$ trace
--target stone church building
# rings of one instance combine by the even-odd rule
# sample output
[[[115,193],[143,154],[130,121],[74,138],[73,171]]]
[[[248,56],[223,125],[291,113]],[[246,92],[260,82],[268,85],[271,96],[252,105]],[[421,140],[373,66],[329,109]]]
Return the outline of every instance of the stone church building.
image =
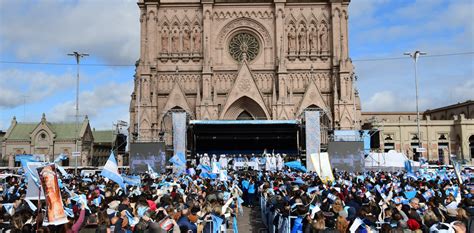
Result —
[[[136,64],[136,71],[130,109],[132,141],[156,141],[163,137],[168,144],[172,143],[171,111],[185,111],[190,119],[197,120],[299,120],[305,108],[318,109],[322,114],[322,124],[329,129],[360,129],[360,103],[357,91],[354,87],[354,69],[348,51],[348,0],[145,0],[139,0],[138,5],[140,12],[140,57]]]

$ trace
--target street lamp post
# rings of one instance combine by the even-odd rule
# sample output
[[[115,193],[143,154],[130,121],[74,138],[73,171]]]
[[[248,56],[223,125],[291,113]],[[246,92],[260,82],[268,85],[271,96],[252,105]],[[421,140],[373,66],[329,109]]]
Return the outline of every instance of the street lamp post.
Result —
[[[418,148],[422,148],[421,142],[420,127],[419,107],[418,89],[417,70],[417,64],[418,58],[422,55],[426,55],[426,53],[425,52],[421,52],[417,50],[418,51],[412,52],[414,53],[406,52],[403,54],[409,56],[414,59],[415,78],[416,99],[416,105],[417,119],[416,117],[417,125],[417,132],[418,144]],[[422,152],[418,152],[416,153],[420,153]]]
[[[70,56],[74,56],[76,60],[77,67],[76,90],[76,94],[75,113],[75,141],[76,139],[75,146],[75,152],[77,152],[78,148],[78,127],[79,107],[79,94],[80,66],[80,62],[81,58],[85,57],[90,55],[86,53],[80,53],[76,51],[72,53],[66,55]],[[75,158],[75,172],[77,175],[77,155],[76,153]]]

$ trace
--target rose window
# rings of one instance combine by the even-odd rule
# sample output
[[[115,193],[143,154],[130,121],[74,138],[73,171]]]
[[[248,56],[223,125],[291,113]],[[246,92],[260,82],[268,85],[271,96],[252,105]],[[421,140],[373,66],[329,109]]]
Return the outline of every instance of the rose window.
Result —
[[[244,56],[246,57],[246,60],[250,61],[254,59],[258,55],[259,49],[259,45],[258,41],[256,37],[248,33],[240,33],[236,35],[230,40],[229,47],[229,52],[233,59],[234,59],[238,61],[242,61]]]

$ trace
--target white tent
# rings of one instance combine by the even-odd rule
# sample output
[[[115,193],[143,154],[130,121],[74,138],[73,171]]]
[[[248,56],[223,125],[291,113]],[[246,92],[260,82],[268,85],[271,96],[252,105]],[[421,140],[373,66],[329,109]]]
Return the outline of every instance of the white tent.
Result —
[[[390,152],[382,153],[369,153],[369,154],[365,159],[365,166],[366,168],[371,167],[383,167],[400,168],[404,168],[405,164],[405,161],[409,159],[407,157],[405,154],[397,152],[393,150],[388,151]],[[416,167],[420,167],[420,163],[412,161],[412,166]]]

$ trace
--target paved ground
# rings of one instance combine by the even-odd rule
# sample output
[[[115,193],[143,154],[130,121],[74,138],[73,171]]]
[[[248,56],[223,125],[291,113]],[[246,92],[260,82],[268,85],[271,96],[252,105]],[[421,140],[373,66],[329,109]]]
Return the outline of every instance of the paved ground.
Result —
[[[267,230],[262,222],[260,208],[261,207],[257,206],[252,208],[244,207],[243,208],[244,212],[244,216],[238,216],[238,227],[239,233],[262,233],[267,232]]]

